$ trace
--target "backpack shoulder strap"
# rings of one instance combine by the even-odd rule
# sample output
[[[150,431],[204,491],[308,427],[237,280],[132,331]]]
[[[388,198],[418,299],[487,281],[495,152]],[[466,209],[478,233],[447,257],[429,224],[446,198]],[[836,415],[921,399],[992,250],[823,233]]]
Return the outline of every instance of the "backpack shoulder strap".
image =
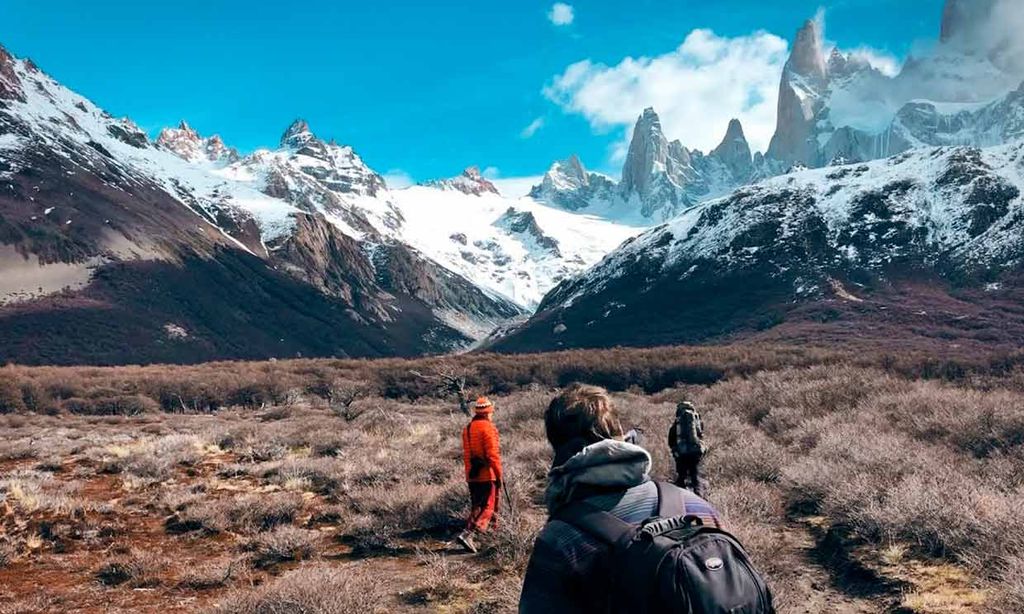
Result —
[[[658,507],[657,515],[662,518],[670,518],[683,516],[687,513],[684,495],[677,487],[657,480],[655,483],[657,489],[658,499]]]
[[[625,540],[633,534],[635,527],[612,514],[584,501],[579,501],[569,504],[556,512],[554,517],[567,523],[593,536],[610,545],[614,546]]]

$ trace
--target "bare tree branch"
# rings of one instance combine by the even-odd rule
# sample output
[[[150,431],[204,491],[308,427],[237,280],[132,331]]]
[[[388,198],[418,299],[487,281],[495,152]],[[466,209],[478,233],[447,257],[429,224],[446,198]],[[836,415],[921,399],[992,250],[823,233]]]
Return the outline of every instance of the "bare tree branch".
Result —
[[[348,422],[354,421],[366,412],[370,406],[354,405],[356,401],[365,396],[367,392],[366,387],[360,383],[344,381],[336,381],[329,386],[326,395],[329,408],[334,414]]]
[[[436,384],[437,392],[443,395],[455,395],[459,403],[460,410],[467,416],[471,415],[468,394],[466,389],[467,379],[465,372],[451,365],[444,364],[435,368],[432,373],[427,374],[414,370],[409,371],[415,376],[422,379]]]

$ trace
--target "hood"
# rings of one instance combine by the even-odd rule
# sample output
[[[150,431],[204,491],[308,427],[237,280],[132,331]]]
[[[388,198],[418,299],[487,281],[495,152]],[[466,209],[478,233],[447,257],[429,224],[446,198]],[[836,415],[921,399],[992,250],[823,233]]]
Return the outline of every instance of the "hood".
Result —
[[[650,455],[647,451],[636,445],[617,440],[603,440],[585,447],[562,464],[552,468],[549,473],[549,482],[545,495],[545,499],[548,509],[552,511],[571,500],[576,489],[581,486],[604,488],[629,488],[648,481],[652,463]]]

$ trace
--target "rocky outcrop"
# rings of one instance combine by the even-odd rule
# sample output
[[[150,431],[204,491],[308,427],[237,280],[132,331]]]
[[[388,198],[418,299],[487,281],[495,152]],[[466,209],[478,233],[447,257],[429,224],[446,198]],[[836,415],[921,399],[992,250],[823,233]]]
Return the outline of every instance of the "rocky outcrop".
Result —
[[[0,46],[0,100],[16,100],[24,102],[24,98],[18,78],[15,69],[15,58],[2,46]]]
[[[226,146],[220,136],[214,135],[208,138],[204,138],[187,123],[183,119],[177,128],[164,128],[157,137],[156,144],[163,147],[182,158],[191,162],[205,161],[224,164],[231,164],[241,159],[236,149]]]
[[[585,209],[597,203],[612,203],[617,197],[615,183],[604,175],[588,172],[577,155],[573,154],[568,159],[553,163],[543,177],[541,183],[531,189],[529,197],[572,211]]]
[[[498,188],[490,181],[483,176],[477,166],[469,166],[459,176],[449,179],[427,181],[420,185],[445,190],[452,190],[461,192],[465,194],[479,196],[486,194],[500,195]]]
[[[525,211],[519,211],[511,207],[494,224],[510,233],[521,235],[528,238],[527,243],[539,249],[545,250],[557,257],[561,256],[558,241],[544,233],[537,222],[533,213]]]
[[[639,117],[633,131],[620,182],[616,184],[605,176],[587,172],[576,156],[552,165],[540,183],[531,190],[530,197],[571,210],[598,210],[604,215],[617,216],[627,220],[666,220],[702,200],[722,194],[749,181],[754,175],[753,157],[738,120],[731,121],[721,144],[707,156],[698,150],[689,150],[678,140],[669,141],[665,136],[659,116],[653,108],[646,108]]]

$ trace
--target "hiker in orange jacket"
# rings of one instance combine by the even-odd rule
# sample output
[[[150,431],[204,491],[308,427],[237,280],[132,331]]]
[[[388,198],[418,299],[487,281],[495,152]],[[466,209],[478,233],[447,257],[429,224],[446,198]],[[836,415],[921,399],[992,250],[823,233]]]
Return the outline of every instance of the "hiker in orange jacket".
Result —
[[[491,419],[494,411],[494,405],[485,397],[480,397],[473,406],[474,416],[462,432],[463,454],[466,478],[469,487],[471,502],[471,508],[466,528],[456,539],[467,551],[476,552],[476,546],[472,538],[473,532],[485,532],[492,522],[496,523],[495,515],[498,507],[502,476],[503,476],[498,433]]]

